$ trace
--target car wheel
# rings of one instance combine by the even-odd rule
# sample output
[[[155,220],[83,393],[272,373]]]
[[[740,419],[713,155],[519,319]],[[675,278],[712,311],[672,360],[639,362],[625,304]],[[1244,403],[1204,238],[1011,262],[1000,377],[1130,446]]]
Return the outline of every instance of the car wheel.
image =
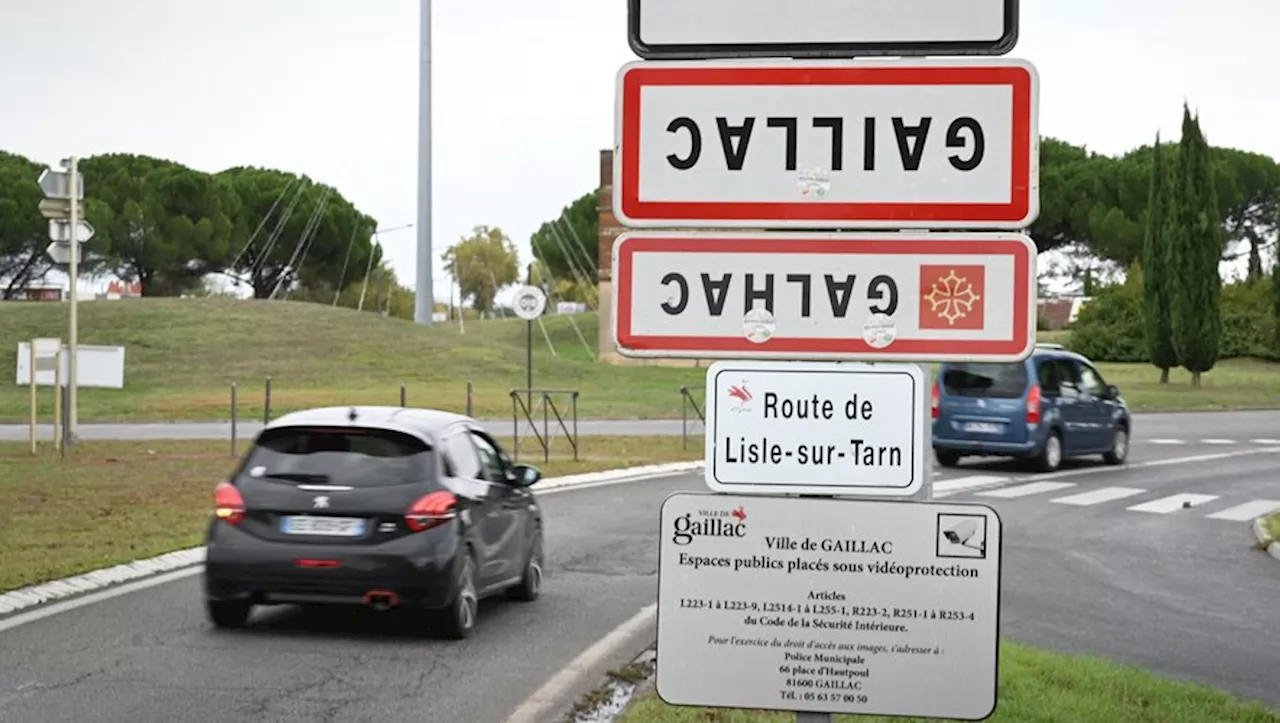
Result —
[[[544,561],[542,536],[540,531],[530,553],[520,583],[511,589],[509,594],[511,598],[522,601],[529,602],[537,600],[540,595],[543,579],[543,567]]]
[[[1127,428],[1123,426],[1118,426],[1113,437],[1113,447],[1106,453],[1104,453],[1103,458],[1106,463],[1112,465],[1117,465],[1122,464],[1127,460],[1127,456],[1129,449],[1129,434]]]
[[[459,640],[469,637],[474,629],[478,612],[478,596],[475,583],[476,565],[473,556],[467,552],[456,583],[455,595],[451,604],[440,612],[440,627],[445,638]]]
[[[1052,472],[1058,469],[1062,461],[1062,444],[1060,434],[1056,431],[1051,431],[1035,461],[1036,466],[1040,472]]]
[[[244,628],[247,624],[253,606],[249,602],[232,601],[206,600],[206,609],[208,617],[215,626],[220,628],[235,629]]]
[[[945,467],[956,467],[961,459],[961,454],[951,451],[935,450],[935,457],[939,464]]]

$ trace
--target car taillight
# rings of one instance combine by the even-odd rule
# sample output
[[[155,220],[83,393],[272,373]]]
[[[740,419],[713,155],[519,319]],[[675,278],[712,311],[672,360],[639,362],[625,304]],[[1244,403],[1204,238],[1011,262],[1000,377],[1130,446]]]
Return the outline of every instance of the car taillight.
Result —
[[[437,491],[424,496],[416,501],[405,513],[406,522],[411,531],[418,532],[438,526],[456,517],[456,512],[454,508],[458,500],[452,493],[445,491]]]
[[[1041,391],[1039,385],[1033,385],[1028,393],[1026,403],[1026,422],[1029,424],[1039,424],[1041,416]]]
[[[939,415],[940,396],[939,385],[936,379],[933,383],[931,396],[932,400],[932,418],[937,419]]]
[[[243,498],[237,488],[230,484],[225,482],[218,485],[214,492],[215,516],[233,525],[237,524],[245,517],[245,506]]]

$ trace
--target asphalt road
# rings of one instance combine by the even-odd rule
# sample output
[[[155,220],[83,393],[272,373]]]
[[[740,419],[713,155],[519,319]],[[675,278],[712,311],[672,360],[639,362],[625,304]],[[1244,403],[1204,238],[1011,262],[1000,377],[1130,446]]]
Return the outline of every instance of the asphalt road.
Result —
[[[477,637],[459,644],[397,636],[395,616],[269,611],[248,632],[214,632],[204,620],[195,576],[0,632],[0,709],[4,722],[163,720],[170,721],[437,721],[501,722],[528,696],[582,651],[656,598],[656,532],[659,504],[670,491],[705,488],[695,475],[547,495],[549,572],[544,597],[534,604],[495,602],[484,606]],[[997,508],[1005,523],[1003,633],[1031,644],[1142,664],[1169,675],[1203,681],[1279,707],[1280,647],[1275,645],[1280,565],[1251,549],[1247,522],[1211,517],[1259,500],[1279,500],[1275,470],[1280,468],[1280,447],[1241,440],[1236,443],[1136,446],[1128,469],[1079,462],[1052,476],[1026,475],[1008,464],[980,465],[944,471],[937,477],[939,493],[955,500],[980,500]],[[631,658],[654,639],[648,626],[612,657],[593,667],[598,676]],[[1065,504],[1054,500],[1123,486],[1138,493],[1098,504]],[[1136,505],[1183,494],[1201,495],[1190,510],[1177,505],[1164,513],[1128,510]],[[1033,483],[1038,494],[1019,494]],[[1073,486],[1046,490],[1045,483]]]
[[[1136,415],[1134,435],[1137,440],[1149,439],[1191,442],[1204,438],[1245,439],[1262,436],[1280,437],[1280,411],[1246,412],[1163,413]],[[141,440],[230,439],[231,429],[229,422],[160,422],[156,423],[104,424],[82,423],[79,428],[80,438],[87,440]],[[686,423],[675,420],[578,420],[578,434],[593,436],[665,436],[680,435],[683,429],[696,436],[703,435],[703,427],[696,420]],[[2,424],[0,428],[0,441],[23,441],[29,439],[29,426],[20,424]],[[487,430],[496,435],[507,436],[513,433],[512,419],[482,420]],[[257,434],[262,428],[261,421],[241,421],[237,425],[237,436],[248,439]],[[39,425],[38,434],[41,439],[52,439],[52,425]],[[528,423],[521,421],[519,435],[531,434]],[[550,423],[550,432],[562,435],[553,418]],[[541,431],[542,425],[539,419],[536,426]]]

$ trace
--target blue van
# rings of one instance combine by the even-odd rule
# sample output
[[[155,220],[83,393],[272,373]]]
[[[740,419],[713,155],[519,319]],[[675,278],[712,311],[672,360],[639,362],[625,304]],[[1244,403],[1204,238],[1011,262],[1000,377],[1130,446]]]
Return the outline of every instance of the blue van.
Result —
[[[1108,464],[1121,465],[1127,458],[1132,425],[1130,413],[1116,386],[1108,385],[1094,365],[1086,358],[1059,345],[1039,344],[1027,359],[1014,363],[949,363],[940,365],[932,390],[933,448],[938,463],[953,468],[964,456],[998,456],[1033,460],[1039,471],[1055,471],[1065,458],[1099,454]]]

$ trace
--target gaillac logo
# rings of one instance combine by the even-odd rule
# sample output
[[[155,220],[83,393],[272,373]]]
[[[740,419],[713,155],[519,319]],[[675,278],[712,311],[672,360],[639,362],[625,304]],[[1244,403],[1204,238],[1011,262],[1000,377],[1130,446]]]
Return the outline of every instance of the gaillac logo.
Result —
[[[715,511],[704,510],[699,512],[697,519],[689,512],[675,519],[672,541],[677,545],[683,546],[688,545],[697,537],[745,538],[747,530],[747,512],[744,507],[740,506],[732,511],[719,510]]]

